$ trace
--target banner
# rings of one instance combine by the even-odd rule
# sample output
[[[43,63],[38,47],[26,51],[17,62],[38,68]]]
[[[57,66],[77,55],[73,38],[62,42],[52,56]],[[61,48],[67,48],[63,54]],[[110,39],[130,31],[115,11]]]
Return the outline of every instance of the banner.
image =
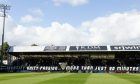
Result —
[[[69,51],[98,51],[103,50],[107,51],[107,46],[70,46]]]
[[[83,71],[94,72],[135,72],[140,73],[140,67],[136,67],[134,66],[132,67],[128,66],[130,67],[124,66],[116,66],[118,67],[112,66],[107,66],[109,67],[105,66],[64,66],[66,67],[62,66],[64,67],[56,66],[4,66],[6,67],[1,66],[0,69],[0,71],[6,70],[8,71],[12,71],[12,70],[17,72],[24,71],[22,70],[27,71],[50,71],[54,72],[55,70],[55,72],[59,71],[64,72],[62,71],[67,72],[69,72],[78,71],[76,72],[80,71],[85,72]]]
[[[123,51],[127,51],[140,50],[140,45],[122,45],[118,46],[110,46],[111,50],[114,50],[119,51],[117,50]]]

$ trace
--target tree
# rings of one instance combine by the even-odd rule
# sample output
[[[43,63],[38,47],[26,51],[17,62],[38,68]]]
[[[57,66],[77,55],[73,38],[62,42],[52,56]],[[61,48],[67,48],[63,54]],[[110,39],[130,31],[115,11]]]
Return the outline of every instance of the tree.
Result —
[[[3,47],[3,59],[7,59],[8,54],[7,53],[8,48],[9,50],[9,46],[8,42],[4,42]],[[0,57],[1,55],[2,45],[0,48]],[[2,57],[1,56],[1,58],[2,58]]]
[[[33,46],[38,46],[38,45],[34,43],[35,44],[30,45]]]

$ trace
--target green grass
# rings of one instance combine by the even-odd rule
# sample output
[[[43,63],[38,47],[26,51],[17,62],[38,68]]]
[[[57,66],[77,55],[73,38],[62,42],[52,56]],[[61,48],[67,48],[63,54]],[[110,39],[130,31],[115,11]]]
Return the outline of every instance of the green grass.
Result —
[[[0,74],[0,84],[140,84],[140,74],[115,74],[99,73],[49,73],[41,72],[39,73],[3,73],[5,74],[1,73]]]

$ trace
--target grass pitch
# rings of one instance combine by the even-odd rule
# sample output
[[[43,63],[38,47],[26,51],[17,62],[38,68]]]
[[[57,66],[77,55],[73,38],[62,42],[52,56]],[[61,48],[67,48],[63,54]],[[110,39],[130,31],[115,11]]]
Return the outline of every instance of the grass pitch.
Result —
[[[99,73],[46,73],[40,72],[42,73],[0,73],[0,84],[140,84],[140,74],[115,74]]]

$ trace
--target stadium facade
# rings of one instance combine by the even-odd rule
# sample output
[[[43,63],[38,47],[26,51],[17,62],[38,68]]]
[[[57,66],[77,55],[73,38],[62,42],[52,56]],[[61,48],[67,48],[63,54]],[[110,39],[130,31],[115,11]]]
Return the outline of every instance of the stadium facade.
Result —
[[[20,71],[46,71],[57,72],[55,71],[64,72],[140,72],[140,45],[109,45],[105,46],[11,46],[8,51],[9,55],[9,66],[7,69],[11,70]],[[15,57],[15,59],[12,58]]]

